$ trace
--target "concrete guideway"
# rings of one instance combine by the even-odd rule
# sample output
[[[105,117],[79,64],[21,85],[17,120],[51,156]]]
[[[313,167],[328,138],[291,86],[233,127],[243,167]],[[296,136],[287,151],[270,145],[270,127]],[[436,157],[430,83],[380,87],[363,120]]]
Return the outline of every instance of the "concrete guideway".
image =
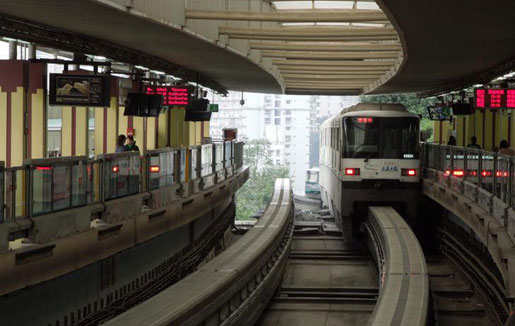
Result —
[[[291,192],[288,179],[277,179],[270,204],[255,226],[225,251],[193,274],[143,303],[109,321],[104,325],[196,325],[200,324],[219,325],[254,324],[271,298],[272,302],[258,322],[259,325],[292,325],[325,325],[325,320],[356,322],[352,325],[362,325],[369,320],[369,325],[425,325],[429,300],[427,274],[424,257],[416,239],[404,220],[391,208],[380,207],[370,209],[369,225],[369,240],[380,274],[376,273],[371,258],[362,253],[364,246],[358,247],[343,243],[342,237],[326,236],[321,237],[293,236],[293,208]],[[279,284],[281,289],[278,295],[273,296]],[[382,286],[378,294],[377,283]],[[380,303],[374,307],[377,297]]]

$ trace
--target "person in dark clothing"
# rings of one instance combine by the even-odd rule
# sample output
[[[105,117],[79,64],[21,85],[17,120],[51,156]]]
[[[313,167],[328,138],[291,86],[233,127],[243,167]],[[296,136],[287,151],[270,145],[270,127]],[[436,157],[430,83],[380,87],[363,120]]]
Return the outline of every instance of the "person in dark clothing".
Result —
[[[471,143],[466,146],[469,148],[481,149],[481,146],[477,144],[477,137],[473,136],[471,138]]]
[[[447,145],[456,146],[456,139],[455,137],[451,135],[449,138],[449,140],[447,144]]]
[[[135,141],[133,136],[132,135],[128,135],[130,136],[127,136],[127,143],[126,147],[128,148],[128,151],[135,151],[139,152],[140,151],[138,146],[136,145],[136,141]]]
[[[117,153],[124,152],[128,150],[125,144],[126,140],[126,136],[122,134],[120,134],[117,139],[117,143],[115,152]]]

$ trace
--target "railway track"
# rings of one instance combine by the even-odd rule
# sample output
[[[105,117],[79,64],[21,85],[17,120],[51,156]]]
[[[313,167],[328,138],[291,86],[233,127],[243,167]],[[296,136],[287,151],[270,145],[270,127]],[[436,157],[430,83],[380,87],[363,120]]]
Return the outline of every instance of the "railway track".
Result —
[[[304,235],[293,237],[287,265],[281,285],[265,311],[256,325],[265,326],[298,325],[330,325],[334,323],[345,325],[364,325],[370,319],[378,298],[378,277],[377,270],[371,257],[362,244],[344,242],[341,237],[329,236]]]

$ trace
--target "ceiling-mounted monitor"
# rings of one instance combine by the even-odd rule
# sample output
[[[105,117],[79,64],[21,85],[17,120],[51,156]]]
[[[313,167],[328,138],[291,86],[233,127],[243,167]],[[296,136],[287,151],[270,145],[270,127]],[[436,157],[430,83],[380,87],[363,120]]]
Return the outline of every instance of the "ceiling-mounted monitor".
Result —
[[[129,93],[127,97],[124,114],[126,116],[154,117],[159,116],[162,107],[163,99],[162,95],[152,95],[141,93]]]
[[[427,109],[429,116],[430,120],[435,121],[441,121],[452,120],[452,116],[450,112],[450,108],[446,107],[428,106]]]
[[[110,107],[110,94],[111,76],[107,75],[86,75],[64,74],[50,74],[49,83],[49,105],[74,106],[101,107]]]

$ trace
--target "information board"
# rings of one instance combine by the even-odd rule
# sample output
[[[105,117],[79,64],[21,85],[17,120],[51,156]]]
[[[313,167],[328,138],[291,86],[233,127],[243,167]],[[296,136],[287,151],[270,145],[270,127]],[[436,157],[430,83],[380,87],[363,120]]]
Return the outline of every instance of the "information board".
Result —
[[[95,107],[110,107],[110,80],[111,76],[107,75],[84,75],[62,74],[50,74],[49,101],[50,105],[82,106]]]
[[[499,88],[476,88],[474,91],[474,101],[476,108],[491,109],[499,109],[503,108],[514,109],[515,107],[515,89]]]
[[[190,95],[189,90],[187,86],[146,86],[146,94],[154,95],[155,94],[162,95],[164,99],[163,104],[165,106],[188,106],[190,102]]]

